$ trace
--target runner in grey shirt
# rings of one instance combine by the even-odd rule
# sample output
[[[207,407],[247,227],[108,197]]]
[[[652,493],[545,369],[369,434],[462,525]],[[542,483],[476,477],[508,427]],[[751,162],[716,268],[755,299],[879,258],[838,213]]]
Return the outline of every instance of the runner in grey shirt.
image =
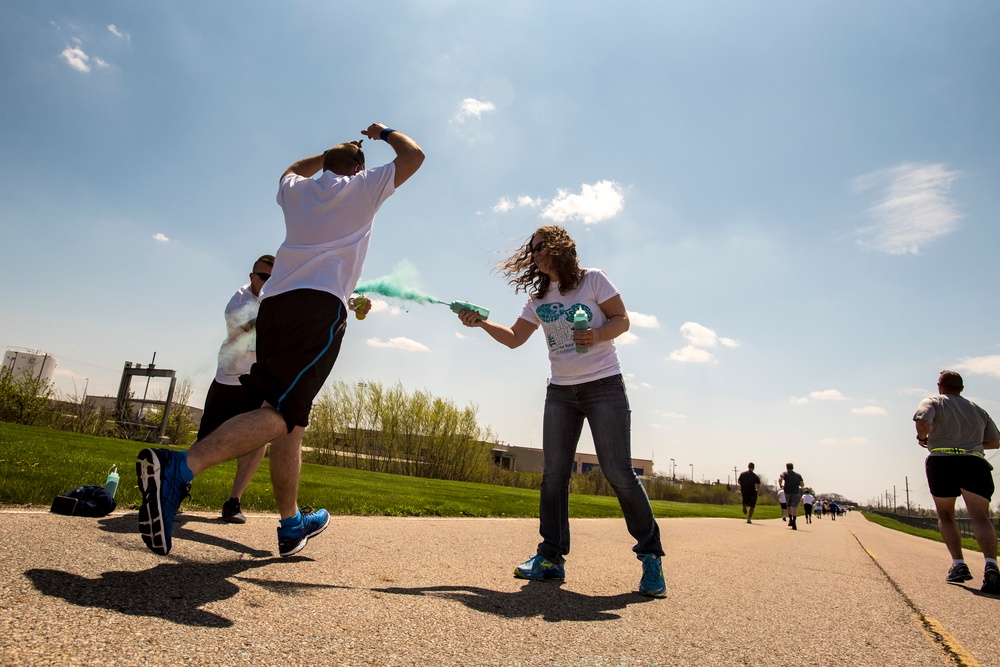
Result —
[[[804,483],[802,476],[795,472],[793,463],[786,463],[786,471],[780,475],[780,484],[785,493],[788,512],[788,519],[789,525],[792,530],[797,530],[796,520],[797,514],[797,508],[801,498],[802,490]]]
[[[953,371],[941,371],[937,385],[940,394],[923,399],[914,415],[918,443],[929,450],[925,465],[929,489],[935,504],[940,533],[954,561],[945,581],[961,584],[974,578],[964,560],[960,533],[954,516],[957,497],[962,496],[972,522],[974,534],[985,558],[985,569],[981,591],[1000,596],[1000,569],[997,564],[997,535],[990,518],[990,502],[995,489],[991,465],[985,458],[985,449],[1000,449],[1000,431],[985,410],[960,395],[965,388],[961,375]]]

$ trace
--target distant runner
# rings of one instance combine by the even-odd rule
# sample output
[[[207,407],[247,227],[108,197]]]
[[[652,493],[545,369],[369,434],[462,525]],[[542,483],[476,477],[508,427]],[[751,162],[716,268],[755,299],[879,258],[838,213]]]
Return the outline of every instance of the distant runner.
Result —
[[[780,475],[780,483],[785,496],[787,508],[789,525],[792,530],[797,530],[796,520],[797,516],[797,507],[800,501],[802,490],[804,483],[802,476],[794,471],[793,463],[790,462],[786,464],[786,471]]]
[[[760,488],[761,482],[760,478],[754,471],[754,463],[750,462],[747,470],[740,474],[738,478],[738,483],[740,487],[742,498],[742,505],[743,513],[747,515],[747,523],[750,524],[755,510],[756,503]]]

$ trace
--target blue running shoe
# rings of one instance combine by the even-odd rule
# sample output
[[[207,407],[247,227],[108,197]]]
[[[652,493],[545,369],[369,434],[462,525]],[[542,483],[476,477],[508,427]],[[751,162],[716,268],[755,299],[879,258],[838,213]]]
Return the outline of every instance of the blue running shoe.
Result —
[[[662,568],[661,558],[655,554],[637,554],[643,566],[643,573],[639,587],[639,593],[643,595],[651,597],[662,598],[666,596],[666,586]]]
[[[946,577],[946,581],[949,583],[963,583],[974,578],[965,562],[951,567]]]
[[[276,530],[278,534],[279,554],[282,558],[296,554],[305,547],[309,539],[316,536],[325,530],[330,523],[331,518],[326,509],[320,509],[315,512],[309,507],[300,509],[301,519],[299,525],[288,527],[280,527]]]
[[[142,498],[142,502],[139,512],[139,526],[142,539],[148,548],[159,555],[167,555],[171,549],[172,526],[179,506],[183,499],[189,496],[191,484],[184,481],[181,472],[181,464],[186,456],[186,452],[179,452],[166,449],[147,449],[140,450],[137,458],[136,467],[138,483]]]
[[[563,565],[558,565],[553,563],[541,555],[535,555],[514,569],[514,576],[518,578],[534,580],[539,580],[552,579],[561,581],[565,579],[565,571]]]

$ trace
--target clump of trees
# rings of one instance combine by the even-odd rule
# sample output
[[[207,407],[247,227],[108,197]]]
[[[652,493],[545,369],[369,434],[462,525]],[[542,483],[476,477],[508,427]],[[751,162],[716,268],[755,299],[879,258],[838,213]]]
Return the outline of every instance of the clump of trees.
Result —
[[[491,451],[496,438],[492,430],[477,423],[477,407],[471,404],[461,409],[449,400],[433,396],[427,391],[407,392],[400,383],[388,387],[376,382],[351,384],[337,380],[324,389],[314,403],[303,444],[307,448],[306,459],[329,465],[414,476],[463,481],[494,482],[502,477],[512,479],[518,474],[498,475]]]

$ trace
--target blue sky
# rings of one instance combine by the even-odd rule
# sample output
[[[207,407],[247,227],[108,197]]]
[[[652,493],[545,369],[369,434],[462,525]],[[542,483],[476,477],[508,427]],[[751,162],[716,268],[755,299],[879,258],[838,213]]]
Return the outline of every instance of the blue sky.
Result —
[[[931,504],[910,417],[944,367],[964,372],[968,396],[1000,418],[1000,340],[995,282],[1000,145],[995,114],[1000,105],[1000,5],[990,2],[652,2],[629,7],[597,2],[243,3],[149,3],[96,1],[0,4],[0,233],[6,289],[0,294],[0,346],[38,348],[58,357],[57,386],[64,393],[114,394],[124,362],[156,363],[191,381],[199,405],[214,374],[226,303],[258,255],[274,251],[284,236],[275,197],[278,177],[291,162],[359,135],[372,122],[383,122],[416,138],[428,156],[423,168],[381,209],[363,279],[385,276],[407,262],[420,289],[440,298],[481,303],[503,324],[513,324],[522,304],[491,266],[541,224],[562,223],[576,237],[583,265],[603,268],[621,292],[634,324],[619,346],[633,412],[633,454],[654,460],[657,471],[724,481],[751,460],[771,480],[792,460],[809,485],[863,502],[909,483],[913,503]],[[539,447],[547,361],[540,337],[513,352],[461,324],[444,306],[380,302],[372,316],[350,325],[334,378],[402,385],[479,407],[479,419],[507,443]],[[393,158],[386,144],[365,145],[372,166]]]

